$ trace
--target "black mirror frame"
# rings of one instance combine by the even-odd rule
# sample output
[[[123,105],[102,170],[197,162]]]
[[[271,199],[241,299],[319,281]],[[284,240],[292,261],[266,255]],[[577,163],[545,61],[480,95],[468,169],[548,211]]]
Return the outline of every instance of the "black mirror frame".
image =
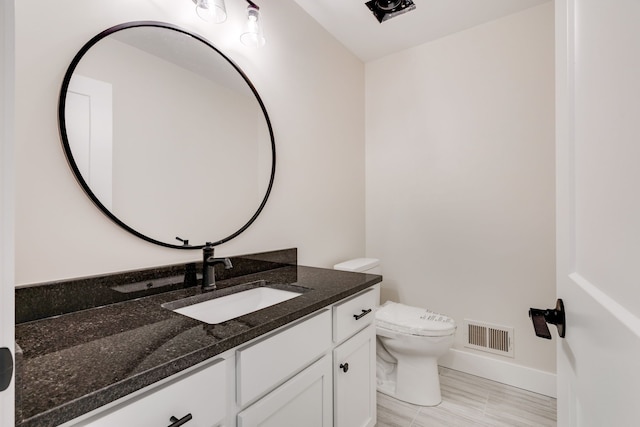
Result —
[[[100,201],[83,178],[72,154],[66,129],[65,111],[67,91],[74,71],[81,60],[90,48],[102,39],[114,33],[128,28],[145,27],[154,27],[163,28],[187,35],[205,44],[219,54],[239,73],[250,88],[257,100],[263,112],[269,131],[272,153],[272,165],[269,183],[264,197],[257,210],[245,225],[235,232],[224,238],[211,243],[215,246],[226,242],[236,237],[247,229],[256,219],[263,209],[272,190],[275,175],[276,159],[275,140],[272,125],[264,104],[253,84],[239,66],[203,37],[171,24],[154,21],[135,21],[117,25],[103,31],[95,36],[85,44],[75,56],[65,74],[60,92],[58,108],[58,123],[61,140],[67,161],[81,187],[94,204],[111,220],[130,233],[148,242],[165,247],[180,249],[201,249],[206,245],[176,245],[160,241],[143,234],[129,226],[117,217],[106,207]]]

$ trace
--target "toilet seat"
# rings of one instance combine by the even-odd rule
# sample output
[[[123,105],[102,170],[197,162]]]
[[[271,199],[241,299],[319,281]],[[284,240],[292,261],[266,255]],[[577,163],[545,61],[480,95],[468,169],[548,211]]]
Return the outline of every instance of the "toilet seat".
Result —
[[[455,322],[452,318],[421,308],[409,306],[402,304],[388,301],[376,311],[376,327],[399,333],[417,336],[434,337],[451,335],[455,333],[456,327]]]

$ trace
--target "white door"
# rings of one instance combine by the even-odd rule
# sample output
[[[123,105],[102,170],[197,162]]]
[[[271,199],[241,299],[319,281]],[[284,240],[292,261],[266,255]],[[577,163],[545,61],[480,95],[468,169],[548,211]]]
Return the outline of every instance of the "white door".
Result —
[[[566,339],[558,339],[558,426],[637,426],[640,419],[640,286],[638,271],[640,257],[640,0],[556,0],[557,138],[557,200],[558,204],[557,241],[557,295],[564,300],[566,312]]]
[[[14,260],[13,216],[14,198],[13,182],[14,178],[13,167],[13,123],[14,37],[14,1],[3,0],[0,4],[0,348],[7,348],[12,354],[14,350]],[[14,381],[11,381],[10,387],[0,393],[0,427],[7,427],[14,426]],[[6,371],[0,365],[0,370]]]
[[[70,81],[67,92],[65,108],[66,128],[69,144],[77,167],[84,179],[100,202],[108,209],[112,209],[112,194],[113,124],[112,97],[112,84],[80,75],[76,73]]]

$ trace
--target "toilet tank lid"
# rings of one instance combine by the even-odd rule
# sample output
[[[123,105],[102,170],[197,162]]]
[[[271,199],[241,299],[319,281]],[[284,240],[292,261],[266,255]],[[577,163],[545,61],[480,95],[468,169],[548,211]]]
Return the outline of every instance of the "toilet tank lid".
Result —
[[[334,265],[334,269],[338,270],[354,272],[363,272],[371,269],[379,265],[380,263],[379,259],[371,258],[358,258],[339,263]]]

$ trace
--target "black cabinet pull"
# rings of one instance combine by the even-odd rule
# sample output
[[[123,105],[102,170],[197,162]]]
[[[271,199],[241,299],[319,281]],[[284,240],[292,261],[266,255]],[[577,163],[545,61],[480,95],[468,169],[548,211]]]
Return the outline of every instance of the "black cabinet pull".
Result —
[[[359,320],[361,318],[365,316],[371,312],[372,312],[372,309],[366,309],[368,310],[363,309],[361,314],[357,315],[353,315],[353,317],[356,319],[354,320]]]
[[[190,413],[178,420],[175,416],[171,416],[169,420],[173,423],[167,427],[178,427],[183,425],[189,421],[193,418],[191,413]]]
[[[340,366],[339,366],[343,371],[344,372],[346,373],[347,372],[349,368],[349,364],[347,363],[343,363],[345,364],[340,364]]]

